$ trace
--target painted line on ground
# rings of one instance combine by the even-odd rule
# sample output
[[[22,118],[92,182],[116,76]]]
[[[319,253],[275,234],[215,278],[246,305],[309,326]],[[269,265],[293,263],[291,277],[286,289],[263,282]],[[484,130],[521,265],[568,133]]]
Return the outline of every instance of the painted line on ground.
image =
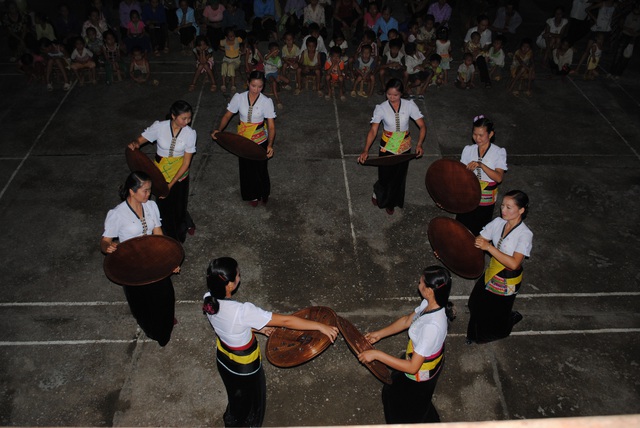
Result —
[[[504,420],[510,419],[510,416],[505,395],[503,389],[498,368],[497,360],[493,348],[486,348],[491,363],[492,371],[492,376],[496,387],[499,393],[499,399],[501,406]]]
[[[591,100],[574,81],[573,79],[570,78],[568,79],[573,85],[593,107],[605,121],[607,123],[634,154],[640,161],[640,155],[628,141],[618,130],[613,124]]]
[[[640,106],[640,102],[636,99],[619,83],[619,79],[610,79],[610,81],[622,91],[630,99],[638,106]],[[601,64],[597,67],[599,68],[604,72],[605,76],[610,74]]]
[[[58,302],[0,302],[0,308],[19,307],[71,307],[84,306],[88,307],[99,306],[113,306],[126,305],[127,301],[123,301],[107,302],[109,301],[65,302],[60,301]],[[552,293],[530,294],[518,294],[519,299],[546,298],[584,298],[607,297],[633,297],[640,296],[640,292],[599,292],[597,293]],[[395,297],[376,298],[376,300],[405,301],[417,301],[415,296]],[[175,304],[201,304],[202,300],[177,300]],[[450,300],[465,300],[469,298],[467,294],[450,296]]]
[[[552,293],[530,294],[518,294],[519,299],[546,298],[556,298],[560,297],[571,298],[582,298],[605,297],[629,297],[640,296],[640,292],[601,292],[597,293]],[[395,297],[377,298],[377,300],[392,300],[413,301],[417,300],[415,296],[406,296],[401,297]],[[448,298],[451,300],[465,300],[469,298],[469,295],[453,295]]]
[[[343,175],[348,206],[349,217],[353,249],[357,261],[357,239],[353,220],[354,218],[353,208],[346,166],[343,142],[341,135],[341,129],[337,105],[335,97],[334,96],[333,101],[335,117],[337,134],[341,156]]]
[[[129,344],[137,342],[153,342],[150,338],[140,339],[132,338],[134,339],[99,339],[91,340],[85,339],[81,340],[37,341],[0,341],[0,347],[12,347],[25,346],[29,347],[38,346],[78,346],[89,345],[112,344]],[[511,333],[511,336],[545,336],[568,335],[597,334],[617,334],[640,333],[640,328],[603,328],[605,329],[582,330],[541,330],[515,331]],[[466,333],[449,333],[446,337],[457,338],[466,338]],[[183,342],[195,340],[200,340],[195,338],[185,339],[173,338],[171,342]]]
[[[0,201],[4,195],[14,179],[24,164],[31,154],[37,144],[40,140],[58,112],[68,97],[75,87],[77,83],[73,82],[70,88],[66,93],[42,129],[35,139],[31,146],[21,161],[12,174],[3,188],[0,192]]]

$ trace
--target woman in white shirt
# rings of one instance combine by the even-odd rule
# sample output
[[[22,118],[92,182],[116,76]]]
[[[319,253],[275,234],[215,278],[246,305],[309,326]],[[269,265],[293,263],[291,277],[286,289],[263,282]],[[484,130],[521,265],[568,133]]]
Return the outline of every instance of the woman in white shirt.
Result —
[[[290,315],[282,315],[266,311],[248,302],[242,303],[231,299],[240,286],[241,278],[237,261],[229,257],[221,257],[211,261],[207,271],[207,287],[209,291],[204,296],[203,311],[217,336],[216,344],[217,352],[217,367],[226,389],[228,398],[228,404],[223,417],[226,426],[258,427],[262,425],[266,403],[266,382],[259,345],[254,332],[270,335],[274,327],[284,327],[299,330],[317,330],[328,336],[332,342],[337,338],[338,328]]]
[[[478,235],[482,227],[491,221],[498,192],[498,186],[502,181],[506,170],[507,172],[506,150],[494,144],[495,138],[494,123],[482,114],[474,118],[472,137],[475,144],[468,145],[463,149],[460,161],[477,176],[481,190],[481,197],[478,207],[471,212],[458,214],[455,218],[468,228],[474,236]]]
[[[100,244],[101,250],[105,255],[117,251],[118,245],[115,240],[122,243],[132,238],[147,235],[162,235],[161,220],[159,211],[155,202],[149,200],[152,183],[150,177],[142,172],[131,172],[120,192],[120,196],[123,202],[108,212],[105,222],[103,235]],[[165,346],[169,341],[174,324],[175,295],[171,279],[168,277],[157,282],[141,286],[122,286],[132,314],[141,328],[149,338],[157,341],[161,346]],[[177,266],[175,272],[180,271]]]
[[[522,315],[516,311],[512,311],[514,302],[522,282],[523,264],[525,257],[529,257],[532,247],[533,233],[524,223],[528,210],[529,198],[523,191],[513,190],[503,196],[501,208],[501,217],[495,219],[485,226],[475,240],[475,247],[487,252],[491,255],[490,263],[482,276],[478,279],[468,301],[470,316],[467,332],[467,343],[485,343],[509,336],[514,325],[523,319]]]
[[[416,157],[421,157],[423,153],[422,146],[426,136],[426,126],[421,112],[413,100],[403,100],[404,86],[400,79],[391,78],[385,86],[386,101],[376,106],[371,121],[370,129],[367,135],[364,149],[358,159],[359,163],[364,163],[368,157],[368,152],[377,136],[378,130],[381,122],[383,126],[383,133],[380,143],[379,156],[385,156],[410,152],[412,146],[409,128],[410,119],[414,119],[419,128],[419,134],[416,146]],[[387,214],[392,215],[396,206],[403,209],[408,161],[395,165],[378,167],[378,180],[374,185],[372,203],[382,209],[386,209]]]
[[[157,143],[157,149],[154,163],[162,173],[169,188],[169,195],[165,198],[159,198],[157,202],[163,221],[163,229],[165,234],[181,242],[185,241],[187,232],[194,234],[195,226],[187,210],[189,189],[189,171],[192,158],[196,150],[197,133],[189,125],[191,121],[193,111],[191,105],[185,101],[180,100],[173,103],[170,109],[170,119],[163,121],[156,121],[127,146],[132,150],[136,150],[146,143]]]
[[[273,146],[275,135],[275,122],[276,114],[272,100],[261,93],[265,83],[265,76],[263,72],[254,71],[249,74],[248,81],[248,91],[235,94],[227,106],[227,111],[222,118],[218,127],[211,135],[213,139],[217,139],[216,134],[224,130],[233,116],[238,112],[240,121],[237,129],[238,134],[254,142],[265,150],[268,158],[272,157],[274,153]],[[266,205],[270,195],[271,185],[268,170],[268,160],[260,161],[251,160],[239,157],[240,186],[242,199],[249,202],[251,206],[256,207],[260,201]]]
[[[392,384],[384,386],[382,391],[385,419],[388,424],[399,424],[440,422],[438,413],[431,401],[444,361],[445,342],[449,322],[455,318],[451,303],[448,301],[451,289],[451,275],[447,269],[440,266],[431,266],[424,270],[419,280],[418,291],[423,299],[420,305],[413,311],[380,330],[365,334],[370,343],[375,343],[384,338],[408,330],[409,340],[404,358],[397,358],[379,350],[368,350],[357,355],[361,362],[366,363],[377,360],[392,368]]]

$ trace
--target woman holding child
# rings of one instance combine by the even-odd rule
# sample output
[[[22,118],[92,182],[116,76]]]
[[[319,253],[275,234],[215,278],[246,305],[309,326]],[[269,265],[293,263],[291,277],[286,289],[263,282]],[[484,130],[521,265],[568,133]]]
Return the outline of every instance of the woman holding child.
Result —
[[[419,134],[416,146],[416,157],[421,157],[423,153],[422,146],[426,136],[426,126],[421,112],[417,105],[411,100],[403,100],[404,86],[400,80],[393,78],[388,81],[385,88],[387,101],[376,106],[371,121],[371,126],[366,139],[364,150],[358,158],[358,162],[363,163],[367,160],[369,151],[377,135],[380,124],[383,123],[383,133],[380,143],[379,156],[387,156],[397,154],[408,153],[412,148],[409,127],[410,118],[414,120],[419,128]],[[378,171],[378,180],[374,185],[372,200],[373,205],[386,209],[387,214],[392,215],[396,206],[403,209],[408,162],[403,162],[392,166],[379,166]]]
[[[211,135],[213,139],[217,139],[216,134],[224,130],[233,116],[239,112],[238,134],[256,143],[266,151],[268,159],[274,155],[273,145],[275,137],[275,122],[276,114],[272,100],[261,93],[265,83],[265,74],[260,71],[252,71],[248,78],[248,91],[235,94],[227,106],[227,111],[222,118],[219,125]],[[249,202],[251,206],[256,207],[261,200],[266,206],[270,193],[270,180],[268,172],[268,160],[257,161],[239,157],[240,184],[242,199]]]
[[[170,191],[166,198],[159,198],[157,202],[161,215],[165,234],[181,242],[185,241],[187,232],[194,234],[195,226],[187,210],[189,187],[189,169],[193,155],[196,151],[196,145],[197,133],[189,126],[192,116],[192,106],[185,101],[180,100],[173,103],[170,109],[170,119],[163,121],[156,121],[127,146],[132,150],[136,150],[146,143],[157,142],[157,150],[154,163],[162,173],[168,185]]]

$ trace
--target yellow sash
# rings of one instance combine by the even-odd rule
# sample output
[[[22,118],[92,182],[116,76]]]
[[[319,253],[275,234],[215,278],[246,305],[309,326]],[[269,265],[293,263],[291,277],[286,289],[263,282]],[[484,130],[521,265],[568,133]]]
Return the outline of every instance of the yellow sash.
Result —
[[[264,126],[264,122],[256,123],[248,123],[240,121],[237,130],[238,134],[242,136],[251,140],[257,144],[260,144],[267,140],[267,133]]]
[[[479,180],[480,185],[481,189],[481,199],[479,205],[481,206],[494,205],[497,199],[498,187],[497,182],[488,182],[483,180]]]
[[[443,347],[439,352],[434,355],[430,360],[425,359],[418,372],[414,374],[405,374],[410,379],[419,382],[428,380],[434,376],[441,363],[444,356]],[[414,351],[412,342],[413,341],[409,340],[406,350],[405,358],[408,360],[411,360]]]
[[[517,293],[519,286],[522,281],[522,268],[515,270],[510,270],[508,269],[494,257],[491,257],[489,265],[484,275],[485,289],[495,294],[504,295],[512,295]]]
[[[396,132],[384,130],[382,136],[382,140],[385,144],[381,149],[382,153],[388,151],[394,154],[398,154],[403,153],[411,149],[411,138],[408,131],[398,131]]]
[[[181,167],[183,163],[184,159],[183,157],[162,157],[159,163],[157,160],[153,160],[155,164],[162,173],[167,183],[170,183],[178,172]],[[188,170],[179,178],[182,179],[188,175],[189,171]]]

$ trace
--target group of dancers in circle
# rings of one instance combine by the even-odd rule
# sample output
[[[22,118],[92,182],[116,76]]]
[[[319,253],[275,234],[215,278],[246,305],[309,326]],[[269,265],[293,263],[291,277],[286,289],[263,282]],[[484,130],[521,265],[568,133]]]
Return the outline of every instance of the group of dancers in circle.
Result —
[[[530,255],[533,234],[525,224],[529,201],[524,191],[512,190],[503,195],[499,217],[492,220],[498,188],[507,169],[506,150],[493,144],[496,136],[493,123],[483,115],[473,120],[472,137],[474,143],[463,148],[461,162],[477,175],[482,191],[480,204],[473,212],[456,216],[475,236],[475,246],[491,255],[489,266],[474,286],[468,302],[470,317],[467,332],[467,343],[483,343],[507,337],[522,315],[511,310],[522,281],[522,263]],[[266,311],[248,302],[242,303],[232,300],[241,283],[239,263],[231,257],[220,257],[211,261],[207,269],[203,311],[216,334],[217,366],[229,397],[223,420],[226,426],[262,426],[266,400],[266,385],[261,353],[255,333],[270,334],[275,327],[320,331],[334,341],[339,330],[321,323]],[[441,420],[431,400],[445,360],[445,341],[449,322],[455,318],[449,299],[452,283],[451,273],[441,265],[424,268],[418,278],[418,290],[423,300],[413,311],[381,329],[365,335],[371,344],[408,329],[409,342],[402,359],[374,349],[360,353],[357,358],[364,363],[378,360],[392,369],[392,384],[383,386],[382,398],[386,423],[435,422]],[[120,192],[123,202],[107,213],[100,249],[106,254],[117,251],[118,244],[137,236],[165,233],[182,242],[196,228],[187,210],[190,165],[196,149],[196,133],[189,125],[193,114],[191,106],[184,101],[177,101],[171,106],[169,119],[155,122],[127,146],[136,151],[145,143],[156,143],[155,163],[162,173],[170,189],[168,197],[151,200],[151,178],[143,172],[131,172]],[[390,79],[385,88],[386,100],[375,107],[364,149],[357,161],[364,162],[382,124],[383,130],[379,145],[379,157],[407,153],[413,149],[408,125],[412,119],[420,128],[415,153],[422,156],[426,130],[422,112],[412,100],[403,99],[404,87],[399,79]],[[264,148],[269,159],[274,155],[275,113],[273,102],[261,92],[265,84],[264,74],[255,70],[248,77],[248,91],[234,95],[212,138],[225,129],[235,114],[239,114],[238,133]],[[147,336],[165,347],[177,322],[174,316],[175,297],[171,279],[167,278],[152,285],[123,287],[131,312]],[[372,197],[373,204],[391,215],[396,207],[403,207],[408,161],[392,166],[380,166]],[[254,207],[260,203],[267,204],[270,193],[268,160],[256,161],[239,158],[241,196]]]

